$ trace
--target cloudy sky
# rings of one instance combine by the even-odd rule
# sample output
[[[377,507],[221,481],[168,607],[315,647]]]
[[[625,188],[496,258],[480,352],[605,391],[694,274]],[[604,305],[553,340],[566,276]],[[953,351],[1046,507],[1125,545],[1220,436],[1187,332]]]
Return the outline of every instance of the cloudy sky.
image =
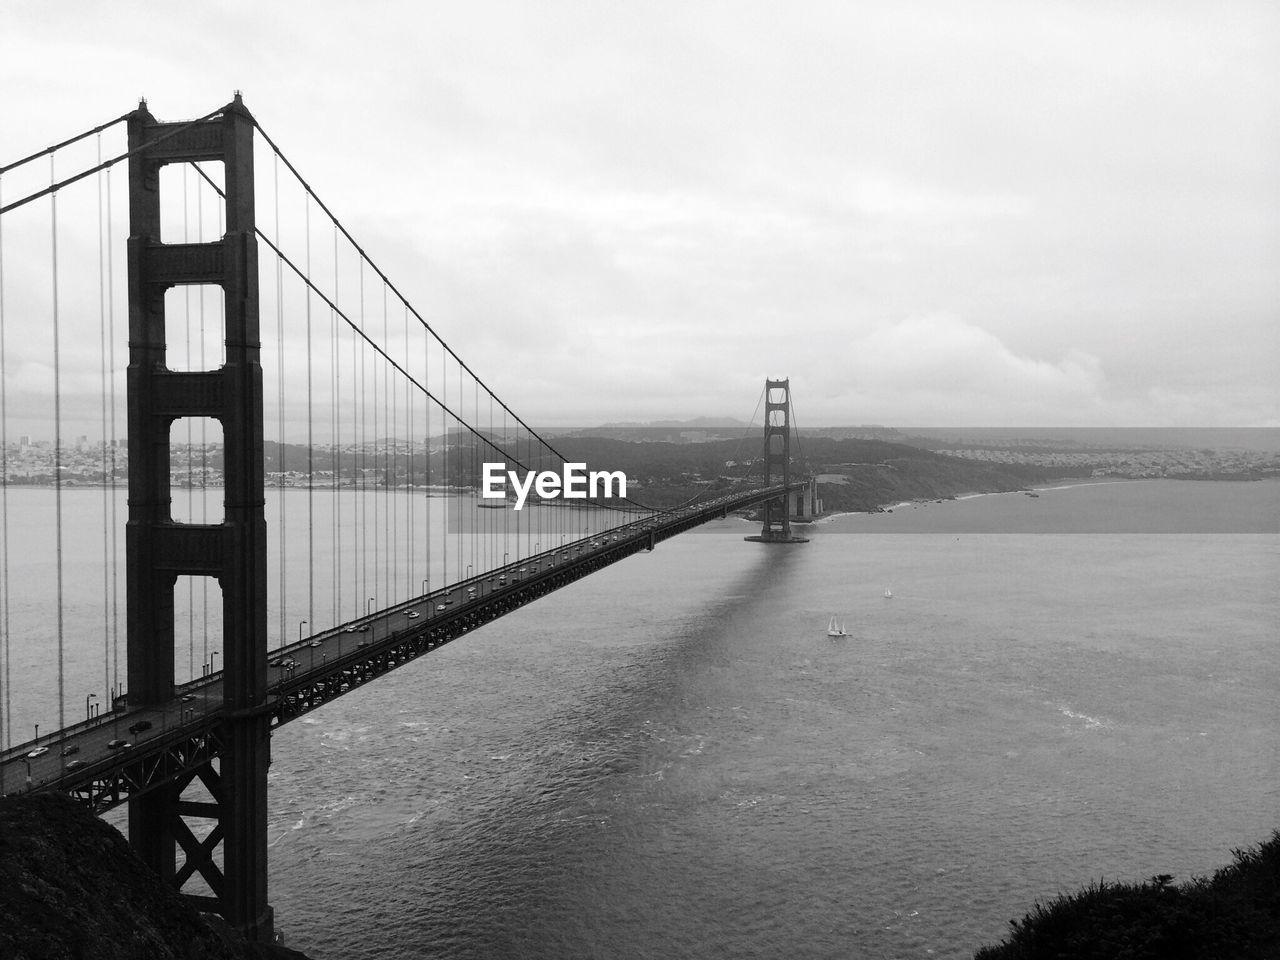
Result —
[[[372,255],[452,346],[527,419],[544,425],[716,415],[750,418],[764,376],[791,376],[800,424],[1280,426],[1280,8],[1271,2],[1051,2],[547,3],[8,3],[0,14],[0,163],[129,110],[143,94],[160,120],[201,116],[242,90],[247,105]]]

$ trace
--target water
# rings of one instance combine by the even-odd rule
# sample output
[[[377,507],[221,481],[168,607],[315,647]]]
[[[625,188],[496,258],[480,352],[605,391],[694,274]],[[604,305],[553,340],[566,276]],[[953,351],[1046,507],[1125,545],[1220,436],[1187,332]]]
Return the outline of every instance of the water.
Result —
[[[522,511],[477,509],[475,495],[451,497],[401,489],[318,491],[293,488],[267,491],[267,639],[269,650],[420,595],[425,591],[577,539],[633,518],[617,510],[526,505]],[[105,705],[127,682],[125,541],[126,491],[70,486],[62,490],[61,595],[60,603],[54,490],[46,487],[16,487],[5,490],[6,571],[0,594],[8,593],[6,631],[14,678],[1,744],[8,746],[31,740],[37,724],[45,734],[85,718],[94,700]],[[215,578],[179,576],[174,591],[174,682],[184,683],[224,664],[221,639],[222,594]],[[174,490],[173,517],[180,521],[221,522],[221,489]],[[7,772],[0,766],[0,791]]]
[[[743,525],[725,520],[709,534],[680,537],[524,609],[282,730],[273,742],[271,842],[273,904],[290,943],[318,957],[968,957],[1041,899],[1095,880],[1208,873],[1280,825],[1277,758],[1280,541],[1274,534],[958,534],[1004,506],[1020,514],[1024,503],[1006,496],[894,511],[904,529],[930,511],[945,533],[863,532],[889,517],[854,517],[813,528],[809,545],[775,549],[742,543]],[[1193,494],[1201,512],[1230,512],[1222,498],[1275,496],[1276,486],[1162,483],[1143,492],[1182,516]],[[1113,485],[1045,493],[1034,503],[1056,512],[1068,500],[1093,517],[1136,488]],[[824,633],[831,613],[847,621],[851,637],[833,642]],[[1263,530],[1276,513],[1254,513]]]
[[[1041,899],[1095,880],[1206,874],[1280,825],[1277,752],[1280,596],[1280,484],[1159,483],[1094,485],[932,504],[813,525],[808,545],[772,548],[741,541],[750,528],[731,519],[677,538],[551,595],[281,729],[273,738],[270,823],[271,897],[288,943],[316,957],[583,958],[968,957]],[[852,635],[833,642],[824,632],[835,613]]]

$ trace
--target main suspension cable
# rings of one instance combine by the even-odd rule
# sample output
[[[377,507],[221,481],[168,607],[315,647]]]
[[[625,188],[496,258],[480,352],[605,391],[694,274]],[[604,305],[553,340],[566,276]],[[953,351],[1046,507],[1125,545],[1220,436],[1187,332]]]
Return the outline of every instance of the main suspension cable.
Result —
[[[390,356],[383,347],[376,343],[348,313],[342,310],[335,301],[336,297],[331,298],[316,286],[315,282],[296,264],[259,228],[255,228],[256,234],[272,251],[288,267],[332,310],[336,318],[340,318],[360,341],[371,348],[405,379],[473,435],[497,452],[499,448],[466,422],[456,411],[429,390],[425,384],[410,374],[403,365]],[[191,164],[221,197],[226,195],[197,164]],[[558,456],[565,459],[539,436],[529,429],[530,436],[536,436],[540,442]],[[437,342],[452,356],[456,357],[443,341],[436,337]],[[359,371],[353,358],[353,376]],[[335,235],[335,285],[336,281],[336,249],[337,239]],[[529,469],[524,463],[517,461],[517,465]],[[646,510],[652,509],[640,504],[635,504]],[[406,304],[412,312],[413,306]],[[513,418],[520,419],[512,412]]]
[[[392,292],[409,310],[422,326],[458,364],[460,368],[477,381],[512,417],[521,426],[544,447],[563,462],[568,459],[512,410],[497,395],[436,332],[399,289],[372,259],[310,185],[257,120],[254,119],[255,127],[274,152],[279,157],[305,190],[347,240],[363,261],[367,263]],[[636,507],[648,511],[652,509],[627,497],[622,499]],[[611,509],[625,510],[621,507],[607,507]],[[285,255],[277,250],[279,257]]]
[[[114,119],[99,125],[61,142],[45,148],[21,159],[0,167],[0,176],[8,172],[63,148],[106,130],[115,125],[125,121],[129,118],[133,110]],[[101,164],[100,149],[98,159]]]
[[[146,151],[188,130],[197,125],[222,114],[226,108],[221,107],[200,118],[189,122],[106,161],[98,164],[60,182],[56,182],[45,188],[11,203],[0,207],[0,216],[42,197],[53,194],[69,185],[103,170],[108,169],[121,161]],[[25,162],[32,158],[28,158],[0,170],[0,174]],[[46,150],[40,153],[32,156],[45,156]]]

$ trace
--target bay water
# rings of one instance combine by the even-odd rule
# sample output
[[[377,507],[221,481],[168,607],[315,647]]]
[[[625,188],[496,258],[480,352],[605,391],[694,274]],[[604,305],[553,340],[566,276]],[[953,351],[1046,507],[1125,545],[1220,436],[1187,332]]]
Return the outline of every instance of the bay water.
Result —
[[[809,543],[774,547],[742,541],[754,528],[731,518],[675,538],[538,601],[280,729],[273,737],[270,782],[271,897],[285,941],[317,958],[581,958],[968,957],[1041,900],[1095,881],[1205,875],[1280,826],[1280,530],[1280,483],[1151,482],[1084,485],[899,507],[800,527]],[[31,489],[10,522],[12,616],[28,616],[20,594],[50,572],[23,559],[21,517],[37,517],[51,491]],[[68,627],[69,690],[89,689],[104,669],[100,638],[83,658]],[[49,681],[26,683],[12,701],[23,724],[48,714]],[[13,634],[12,664],[48,662],[50,636]],[[101,621],[101,599],[67,607],[68,624]],[[68,580],[103,580],[73,565],[104,549],[86,538],[85,558],[69,557]],[[843,621],[849,636],[827,637],[830,616]],[[283,509],[296,511],[306,492],[287,491]]]
[[[851,516],[804,528],[811,542],[782,548],[742,542],[747,525],[730,520],[673,540],[539,601],[280,731],[272,771],[272,898],[288,941],[316,957],[595,958],[968,957],[1041,900],[1094,881],[1207,874],[1279,826],[1280,578],[1279,485],[1161,483],[1089,486],[900,508],[891,515]],[[1213,514],[1216,532],[1156,533]],[[1117,533],[1067,531],[1127,514]],[[844,621],[849,637],[825,635],[832,614]],[[1037,533],[1025,517],[1034,507],[1048,520]],[[997,533],[1001,514],[1021,533]]]

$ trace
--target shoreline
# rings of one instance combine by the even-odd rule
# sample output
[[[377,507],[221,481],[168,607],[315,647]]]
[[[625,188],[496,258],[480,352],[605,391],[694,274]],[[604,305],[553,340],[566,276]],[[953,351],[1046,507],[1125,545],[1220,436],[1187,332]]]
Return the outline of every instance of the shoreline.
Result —
[[[1068,489],[1075,487],[1100,485],[1112,483],[1128,483],[1169,478],[1128,478],[1106,477],[1104,478],[1068,478],[1069,482],[1057,483],[1050,486],[1031,487],[1018,490],[1013,490],[958,493],[945,498],[921,498],[880,505],[877,510],[863,511],[845,511],[824,515],[810,522],[817,524],[832,522],[845,517],[859,517],[891,512],[901,508],[929,504],[964,501],[981,497],[1009,495],[1021,493]]]

